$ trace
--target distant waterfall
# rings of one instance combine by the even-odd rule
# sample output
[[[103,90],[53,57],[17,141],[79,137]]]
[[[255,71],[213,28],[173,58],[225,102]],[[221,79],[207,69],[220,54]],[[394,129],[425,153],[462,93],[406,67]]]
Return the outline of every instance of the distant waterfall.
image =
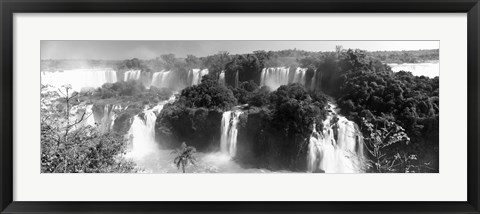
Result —
[[[225,154],[229,155],[230,157],[234,157],[236,153],[236,149],[238,129],[237,124],[238,126],[239,118],[240,116],[243,112],[239,110],[234,110],[236,111],[227,111],[222,114],[221,128],[220,151]]]
[[[295,71],[293,79],[290,83],[298,83],[304,85],[306,84],[306,74],[307,68],[303,68],[297,67],[297,69]]]
[[[102,116],[98,129],[102,132],[107,132],[111,130],[113,128],[114,122],[117,116],[117,113],[123,110],[122,106],[118,105],[105,104],[103,112],[103,118]]]
[[[68,84],[72,86],[72,90],[78,92],[88,90],[92,90],[100,87],[106,83],[114,83],[122,81],[126,82],[131,81],[136,81],[140,83],[148,89],[152,86],[159,88],[183,89],[184,85],[191,86],[201,83],[202,76],[209,74],[209,69],[193,69],[189,70],[186,76],[179,75],[179,71],[164,71],[154,72],[138,70],[129,70],[124,72],[117,77],[117,73],[114,69],[107,68],[101,69],[96,68],[92,69],[78,69],[59,71],[55,72],[45,71],[41,71],[41,83],[44,85],[50,85],[54,87],[48,90],[56,90],[62,86]],[[220,81],[224,81],[224,71]]]
[[[221,72],[219,76],[219,83],[223,85],[225,85],[225,71],[224,70],[222,71]]]
[[[267,86],[274,90],[281,86],[282,85],[287,85],[289,81],[289,72],[290,68],[288,67],[278,67],[276,68],[264,68],[261,73],[261,81],[260,85],[263,86]]]
[[[141,76],[141,70],[129,70],[124,73],[124,81],[140,80]]]
[[[274,90],[282,85],[286,85],[290,83],[299,83],[305,86],[306,80],[306,73],[307,69],[303,68],[297,67],[295,71],[291,72],[289,67],[273,67],[269,68],[264,68],[261,73],[261,77],[260,86],[267,86]]]
[[[316,89],[317,85],[317,76],[318,72],[315,72],[311,80],[310,86],[310,90],[312,90],[312,91]]]
[[[50,85],[56,88],[60,88],[62,85],[66,85],[68,84],[72,86],[72,90],[79,92],[83,89],[96,88],[101,86],[106,83],[113,83],[117,82],[117,76],[116,71],[106,68],[104,69],[78,69],[68,70],[53,72],[41,72],[41,83],[45,85]]]
[[[174,84],[176,84],[174,81],[174,73],[170,71],[162,71],[160,72],[155,72],[152,77],[152,81],[151,86],[154,86],[158,88],[167,88]]]
[[[308,153],[308,172],[314,172],[337,173],[354,173],[363,172],[363,137],[357,125],[353,122],[348,120],[344,117],[333,112],[334,105],[331,105],[332,112],[328,115],[327,119],[323,122],[323,129],[320,133],[316,131],[315,126],[309,140]]]
[[[89,125],[93,127],[95,127],[95,121],[92,108],[93,106],[94,105],[89,105],[86,107],[85,114],[85,118],[87,118],[83,120],[85,120],[85,125]]]
[[[175,96],[171,96],[169,100],[163,101],[154,107],[149,109],[145,109],[141,114],[134,116],[132,124],[127,134],[129,140],[132,147],[132,150],[126,156],[139,159],[146,155],[151,154],[157,152],[159,148],[157,143],[155,141],[155,123],[158,115],[161,111],[166,103],[171,102],[175,100]]]
[[[188,73],[188,82],[190,86],[196,85],[201,83],[201,78],[209,73],[209,70],[207,69],[190,69]]]

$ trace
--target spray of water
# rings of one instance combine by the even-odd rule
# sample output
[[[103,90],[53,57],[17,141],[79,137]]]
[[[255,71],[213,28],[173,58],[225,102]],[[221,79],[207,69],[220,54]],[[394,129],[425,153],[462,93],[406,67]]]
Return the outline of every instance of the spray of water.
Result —
[[[357,173],[363,171],[363,137],[357,125],[353,122],[348,120],[344,117],[339,115],[333,111],[331,112],[323,123],[323,129],[321,133],[317,132],[315,125],[309,140],[308,155],[308,172],[314,172],[337,173]],[[335,107],[330,103],[332,111]]]
[[[163,101],[154,107],[149,109],[145,109],[141,114],[134,116],[133,121],[129,130],[127,134],[127,138],[128,138],[132,147],[131,151],[127,155],[127,157],[130,157],[136,160],[141,160],[149,155],[158,153],[160,148],[158,143],[155,140],[155,123],[158,115],[163,108],[164,105],[169,102],[173,102],[176,96],[172,96],[169,100]]]
[[[306,84],[306,73],[307,69],[303,68],[297,67],[295,71],[290,71],[290,67],[271,67],[269,68],[264,68],[261,73],[261,80],[260,85],[269,87],[273,90],[275,90],[282,85],[286,85],[292,83],[298,83],[304,85]]]
[[[209,70],[207,69],[190,69],[188,73],[188,81],[190,86],[196,85],[201,83],[201,78],[209,73]]]
[[[117,82],[117,76],[116,71],[106,68],[100,68],[98,69],[76,69],[68,70],[53,72],[41,72],[41,83],[45,85],[50,85],[56,88],[60,88],[61,86],[69,84],[74,91],[81,91],[82,89],[102,87],[101,86],[106,83],[112,83]]]
[[[140,80],[141,74],[141,70],[129,70],[124,73],[124,81]]]

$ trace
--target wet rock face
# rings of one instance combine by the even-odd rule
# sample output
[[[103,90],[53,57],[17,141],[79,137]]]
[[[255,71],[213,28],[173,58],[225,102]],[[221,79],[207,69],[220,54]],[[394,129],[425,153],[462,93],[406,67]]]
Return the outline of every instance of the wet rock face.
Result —
[[[270,122],[270,118],[268,112],[260,110],[253,110],[245,113],[240,120],[238,138],[236,160],[241,163],[250,167],[265,168],[273,170],[305,171],[306,167],[307,141],[307,137],[300,134],[287,133],[286,137],[284,132],[272,126]]]
[[[133,121],[134,116],[139,113],[140,110],[127,110],[123,112],[122,112],[118,115],[114,121],[113,126],[113,131],[123,134],[127,134],[130,128]]]
[[[166,105],[156,120],[155,130],[156,140],[164,148],[178,148],[181,144],[183,142],[190,146],[194,146],[197,150],[207,152],[218,150],[220,137],[220,130],[222,115],[222,111],[210,110],[203,108],[192,109],[190,108],[178,108],[173,105]]]

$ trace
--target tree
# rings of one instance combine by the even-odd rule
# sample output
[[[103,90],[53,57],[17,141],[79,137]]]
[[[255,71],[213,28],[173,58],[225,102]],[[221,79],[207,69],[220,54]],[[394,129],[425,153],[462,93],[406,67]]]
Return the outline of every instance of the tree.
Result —
[[[200,59],[193,55],[187,55],[187,59],[186,57],[185,60],[186,64],[189,69],[198,68],[200,68],[201,64],[201,63]]]
[[[401,172],[400,170],[407,172],[410,168],[409,159],[416,159],[416,155],[409,155],[408,157],[400,151],[396,152],[390,148],[399,143],[403,143],[408,144],[410,140],[402,127],[393,122],[386,122],[383,128],[376,127],[364,118],[362,118],[363,128],[368,134],[364,139],[364,143],[369,153],[370,158],[366,161],[370,164],[367,164],[373,171],[378,173],[387,172]],[[402,156],[407,158],[402,158]]]
[[[176,153],[176,157],[174,159],[174,163],[177,167],[179,169],[181,168],[183,173],[185,173],[185,167],[190,163],[193,165],[197,164],[196,163],[196,158],[194,157],[194,153],[196,153],[196,149],[195,148],[191,146],[186,146],[188,145],[184,142],[183,142],[180,147],[180,148],[173,152]]]
[[[203,76],[200,84],[185,88],[181,93],[180,98],[176,103],[192,108],[198,108],[202,107],[212,109],[228,109],[234,106],[237,101],[234,96],[231,90],[220,84],[215,80],[213,76],[209,75]]]
[[[231,57],[228,52],[224,51],[221,51],[214,55],[209,56],[202,58],[203,63],[208,69],[210,74],[212,75],[218,80],[220,76],[220,73],[225,70],[225,65],[229,62],[231,61]]]
[[[177,62],[177,59],[176,59],[174,54],[164,54],[160,56],[160,58],[163,62],[165,69],[170,70],[171,70],[176,67],[175,66]]]
[[[263,68],[264,68],[263,63],[258,59],[256,54],[248,54],[244,55],[238,55],[225,65],[225,78],[226,84],[234,87],[238,87],[240,82],[252,80],[256,81],[258,84],[260,79],[258,79]]]
[[[253,91],[254,93],[259,88],[257,84],[254,81],[250,80],[251,81],[247,81],[240,83],[239,87],[236,88],[229,86],[229,88],[233,93],[239,104],[247,104],[253,95]]]

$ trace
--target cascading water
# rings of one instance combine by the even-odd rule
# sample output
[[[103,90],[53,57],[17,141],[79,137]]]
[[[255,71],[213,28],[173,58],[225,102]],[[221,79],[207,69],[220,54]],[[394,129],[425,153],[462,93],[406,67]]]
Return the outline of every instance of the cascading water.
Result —
[[[114,121],[116,117],[116,113],[120,112],[122,110],[122,106],[118,105],[105,104],[103,112],[103,115],[100,121],[99,127],[98,127],[101,132],[107,132],[111,130],[114,124]]]
[[[240,116],[243,112],[239,110],[234,110],[236,111],[227,111],[223,113],[222,117],[221,126],[221,130],[220,149],[221,153],[225,154],[231,157],[234,157],[236,153],[236,149],[238,129],[237,124],[238,126],[239,118]]]
[[[188,73],[188,81],[190,86],[196,85],[200,83],[201,83],[201,78],[209,73],[209,70],[207,69],[190,69]]]
[[[224,70],[222,71],[221,72],[219,76],[219,83],[225,85],[225,71]]]
[[[129,70],[124,73],[124,81],[140,80],[141,74],[142,73],[141,70]]]
[[[306,74],[307,68],[303,68],[297,67],[297,69],[295,71],[293,80],[289,83],[298,83],[304,85],[305,85],[306,81]]]
[[[150,154],[154,154],[159,151],[159,147],[155,140],[155,123],[158,115],[163,108],[166,103],[174,101],[175,96],[171,96],[169,100],[163,101],[154,107],[150,109],[145,109],[141,114],[134,116],[133,121],[127,135],[128,138],[133,149],[126,155],[129,157],[139,160]]]
[[[93,127],[95,127],[95,120],[93,114],[93,108],[92,110],[93,105],[87,105],[81,104],[72,107],[69,112],[70,112],[69,121],[69,125],[76,124],[71,128],[75,130],[81,127],[89,125]]]
[[[297,66],[296,70],[291,72],[289,67],[273,67],[269,68],[264,68],[261,73],[261,77],[260,86],[267,86],[274,90],[282,85],[286,85],[290,83],[297,83],[305,85],[306,81],[306,73],[307,69],[298,67]]]
[[[88,126],[96,127],[95,126],[95,118],[93,116],[93,105],[87,105],[85,108],[85,115],[83,119],[83,125]]]
[[[312,91],[316,89],[317,87],[317,77],[318,79],[317,75],[318,73],[315,69],[315,72],[311,80],[310,86],[310,90],[312,90]]]
[[[85,110],[85,111],[84,125],[89,125],[93,127],[95,127],[95,120],[93,114],[93,109],[92,111],[93,105],[88,105]]]
[[[315,126],[309,140],[308,153],[308,172],[339,173],[354,173],[363,172],[363,159],[363,137],[357,125],[353,122],[348,120],[344,117],[339,115],[333,111],[334,107],[331,103],[331,111],[323,123],[323,129],[320,133],[316,131]]]
[[[71,85],[73,91],[77,91],[77,92],[94,89],[100,87],[106,83],[115,83],[118,81],[137,81],[143,84],[147,88],[154,86],[158,88],[174,88],[179,86],[178,81],[186,82],[189,87],[201,83],[201,78],[209,73],[209,69],[193,69],[188,71],[187,79],[181,79],[174,71],[146,72],[139,70],[128,70],[123,73],[123,78],[117,79],[117,72],[109,68],[95,68],[93,69],[78,69],[59,71],[55,72],[45,71],[41,71],[41,83],[44,85],[51,85],[52,87],[48,88],[48,91],[56,90],[62,86],[67,84]],[[224,73],[220,80],[224,82]]]
[[[133,157],[141,157],[149,153],[156,151],[158,146],[155,142],[155,137],[154,128],[155,124],[156,116],[154,112],[149,110],[143,111],[143,119],[138,115],[134,116],[133,122],[132,122],[130,130],[128,131],[128,135],[131,139],[132,150],[130,154]]]
[[[169,71],[162,71],[160,72],[155,72],[152,77],[152,81],[151,86],[154,86],[158,88],[166,88],[170,87],[173,82],[174,78],[173,80],[174,75],[173,72]]]
[[[108,68],[99,69],[76,69],[68,70],[53,72],[47,72],[45,71],[41,72],[41,83],[45,85],[51,85],[56,88],[60,88],[61,86],[69,84],[73,88],[71,89],[78,92],[83,89],[96,88],[101,86],[106,83],[113,83],[117,82],[117,76],[116,71]]]
[[[287,85],[289,82],[289,72],[290,68],[288,67],[278,67],[274,68],[266,68],[262,69],[261,76],[261,81],[260,85],[263,86],[267,86],[274,90],[276,89],[282,85]]]

